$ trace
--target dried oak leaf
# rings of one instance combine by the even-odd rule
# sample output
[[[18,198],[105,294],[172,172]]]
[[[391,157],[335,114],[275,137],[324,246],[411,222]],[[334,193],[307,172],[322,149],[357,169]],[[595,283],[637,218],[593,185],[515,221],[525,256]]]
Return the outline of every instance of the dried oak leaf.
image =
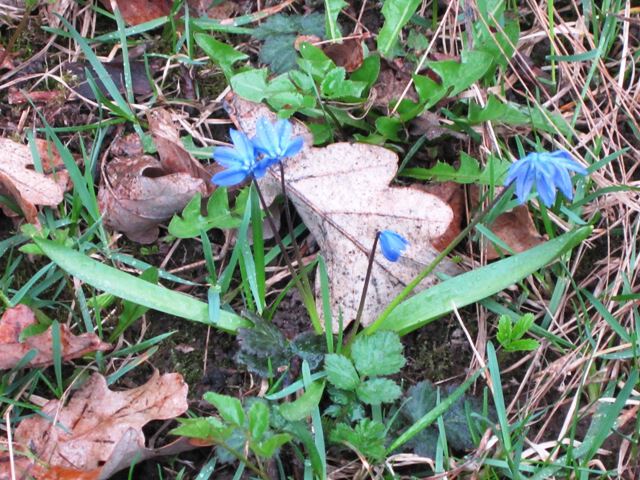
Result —
[[[377,230],[391,229],[403,235],[411,244],[399,262],[389,262],[380,254],[376,255],[366,303],[362,319],[364,325],[370,324],[394,296],[402,290],[438,253],[431,243],[446,232],[453,220],[451,207],[436,196],[415,188],[389,186],[398,169],[398,156],[393,152],[381,147],[365,144],[336,143],[323,148],[314,148],[308,142],[302,153],[286,161],[285,174],[287,194],[318,243],[327,264],[333,319],[342,313],[345,326],[355,318],[369,258],[368,257]],[[255,135],[255,122],[261,115],[274,119],[274,115],[265,107],[259,108],[236,97],[229,97],[227,103],[233,111],[241,129],[251,136]],[[273,169],[259,182],[268,199],[280,193],[280,181],[278,169]],[[452,275],[456,268],[449,262],[443,262],[439,269]],[[435,276],[430,276],[421,283],[422,288],[435,283]],[[297,133],[305,130],[304,125],[296,124],[293,130]]]
[[[59,400],[51,400],[44,405],[40,415],[23,419],[13,433],[14,449],[18,453],[28,448],[35,463],[20,461],[21,470],[17,478],[51,479],[56,478],[105,479],[117,471],[127,467],[140,454],[142,460],[163,454],[174,454],[196,447],[193,443],[183,439],[159,449],[146,449],[142,427],[150,421],[171,419],[184,413],[188,409],[187,397],[188,387],[181,375],[176,373],[160,375],[156,371],[147,383],[137,388],[116,392],[110,390],[104,377],[96,373],[73,396],[65,407]],[[0,459],[0,480],[9,477],[8,459],[6,455]]]
[[[132,158],[126,157],[117,157],[106,165],[101,185],[98,194],[98,201],[105,225],[126,234],[131,240],[141,243],[151,243],[157,238],[159,231],[158,225],[182,210],[196,193],[200,193],[207,197],[214,189],[209,181],[211,174],[184,149],[169,113],[158,110],[150,113],[148,117],[151,134],[157,147],[160,160],[144,155]]]
[[[29,146],[21,144],[5,138],[0,138],[0,194],[7,194],[15,200],[25,216],[28,222],[38,224],[36,205],[57,206],[63,199],[64,189],[56,179],[57,174],[60,181],[67,172],[58,172],[50,176],[34,171],[34,164]],[[64,177],[67,179],[62,183],[66,184],[68,177]]]
[[[34,312],[28,307],[24,305],[19,305],[6,310],[0,319],[0,370],[12,369],[30,350],[36,350],[36,354],[27,365],[31,367],[53,365],[53,342],[51,328],[40,334],[29,337],[22,341],[18,338],[25,328],[37,323]],[[101,341],[99,337],[92,333],[87,333],[75,336],[66,325],[60,325],[60,340],[63,360],[69,360],[80,357],[91,352],[109,350],[111,345]]]

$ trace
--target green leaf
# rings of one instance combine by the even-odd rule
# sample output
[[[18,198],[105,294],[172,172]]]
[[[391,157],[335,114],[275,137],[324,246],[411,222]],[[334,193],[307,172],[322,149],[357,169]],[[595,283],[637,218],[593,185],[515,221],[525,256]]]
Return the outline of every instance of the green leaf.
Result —
[[[407,23],[416,11],[422,0],[385,0],[382,9],[382,13],[385,20],[383,26],[379,32],[377,40],[378,49],[382,56],[386,58],[391,58],[397,44],[402,29]]]
[[[171,430],[169,433],[182,436],[210,441],[223,442],[231,435],[234,429],[230,426],[226,425],[214,417],[208,417],[204,418],[196,418],[176,419],[181,425]]]
[[[506,315],[501,315],[499,319],[498,328],[496,337],[499,343],[504,347],[510,343],[512,339],[512,321],[510,317]]]
[[[526,251],[483,267],[465,273],[444,281],[405,300],[380,324],[376,325],[377,329],[392,330],[404,335],[450,312],[455,308],[461,308],[499,292],[545,266],[578,244],[590,235],[593,227],[587,226],[573,230]],[[371,327],[367,327],[363,333],[371,333]],[[469,285],[475,287],[470,290]]]
[[[291,435],[284,433],[279,433],[273,435],[264,441],[257,443],[252,443],[251,446],[252,450],[259,456],[266,458],[271,458],[275,453],[277,449],[281,447],[292,439]]]
[[[260,441],[263,437],[269,425],[269,407],[262,401],[255,401],[251,406],[248,413],[250,435],[252,440],[256,441]]]
[[[330,435],[330,441],[343,444],[354,450],[369,459],[378,462],[384,459],[385,453],[385,449],[384,445],[385,439],[385,429],[384,425],[374,420],[364,419],[357,424],[355,428],[343,423],[338,423]]]
[[[352,97],[360,97],[367,85],[363,82],[358,82],[350,80],[346,80],[346,70],[342,67],[336,67],[327,73],[321,83],[321,92],[323,96],[329,99],[336,99]]]
[[[348,5],[344,0],[324,0],[325,6],[325,29],[328,38],[332,40],[339,39],[342,35],[339,26],[337,22],[337,18],[341,10]]]
[[[379,405],[382,403],[390,403],[398,399],[402,393],[400,387],[392,380],[384,378],[372,378],[361,383],[357,388],[356,392],[360,400],[364,403],[371,405]]]
[[[409,168],[402,170],[401,175],[412,178],[423,180],[432,180],[440,182],[452,181],[457,183],[464,184],[498,185],[502,183],[511,164],[510,162],[501,159],[494,155],[490,155],[487,160],[487,164],[483,169],[477,160],[462,152],[460,158],[460,164],[457,170],[452,164],[438,161],[434,167],[430,168]]]
[[[368,89],[374,84],[378,78],[380,70],[380,57],[377,55],[371,55],[363,60],[362,65],[358,69],[351,73],[350,78],[351,80],[365,83]]]
[[[295,40],[300,35],[313,35],[324,39],[324,19],[321,13],[313,13],[303,17],[299,15],[286,15],[280,14],[271,16],[253,31],[253,37],[264,41],[259,54],[260,61],[268,65],[271,71],[277,74],[285,73],[295,68],[298,55],[295,48]]]
[[[399,372],[406,362],[402,352],[403,348],[397,333],[390,331],[378,331],[371,335],[362,335],[356,338],[352,346],[351,356],[360,375],[369,376],[390,375]]]
[[[208,392],[203,395],[204,400],[215,406],[223,419],[227,422],[237,427],[243,427],[245,420],[245,414],[240,400],[234,397],[218,394],[214,392]]]
[[[376,130],[385,137],[385,139],[396,141],[401,141],[399,134],[402,127],[402,122],[397,118],[392,118],[383,116],[378,118],[377,118],[375,122]]]
[[[268,103],[276,110],[281,110],[285,108],[292,109],[298,109],[304,106],[305,102],[304,96],[300,93],[298,91],[296,87],[290,79],[288,75],[284,74],[271,80],[268,84],[266,94]]]
[[[214,228],[226,229],[237,228],[241,223],[241,212],[234,211],[233,213],[229,210],[227,188],[217,188],[208,200],[207,207],[207,216],[201,215],[201,194],[197,193],[188,204],[184,208],[181,216],[174,215],[169,225],[169,233],[178,238],[194,238],[199,236],[202,231],[206,232]]]
[[[233,76],[233,66],[236,62],[247,59],[249,57],[245,53],[239,52],[233,47],[225,43],[219,41],[207,34],[199,33],[194,35],[196,42],[211,59],[220,66],[227,80]]]
[[[354,390],[360,384],[360,379],[351,361],[343,355],[337,354],[329,354],[325,356],[325,370],[327,374],[327,378],[330,383],[339,388],[346,390]]]
[[[286,420],[293,421],[303,420],[311,415],[318,406],[324,390],[324,381],[317,381],[312,383],[306,388],[305,393],[295,400],[291,402],[280,405],[279,409],[280,413]]]
[[[289,343],[278,329],[271,323],[254,315],[250,318],[254,324],[254,328],[242,328],[238,330],[238,339],[240,346],[239,350],[236,356],[237,361],[245,366],[251,371],[263,377],[266,377],[276,372],[278,368],[288,365],[292,355]]]
[[[267,77],[268,73],[266,68],[261,69],[253,69],[242,72],[235,75],[230,79],[230,84],[235,93],[248,100],[256,102],[260,102],[266,97],[267,91]]]
[[[292,340],[290,344],[292,352],[308,363],[311,370],[315,370],[321,363],[327,352],[326,340],[324,335],[318,335],[313,331],[307,331],[299,334]]]
[[[315,81],[319,82],[323,81],[328,72],[336,68],[334,63],[321,49],[306,42],[304,42],[300,45],[299,49],[302,58],[298,59],[298,64],[302,70],[312,77]]]
[[[522,339],[518,340],[511,341],[506,347],[505,345],[505,350],[510,351],[532,351],[537,349],[541,345],[538,341],[534,339]]]
[[[534,315],[531,313],[527,313],[520,317],[515,323],[511,337],[514,341],[520,339],[527,333],[534,323]]]
[[[438,74],[441,79],[441,83],[447,93],[447,97],[452,97],[467,89],[474,83],[481,79],[492,64],[492,57],[487,53],[476,50],[467,51],[462,52],[461,58],[460,62],[453,60],[446,60],[434,62],[428,62],[428,67]]]
[[[481,371],[479,370],[451,393],[447,398],[443,400],[428,412],[413,423],[407,430],[397,437],[387,450],[389,453],[393,451],[410,440],[434,422],[450,408],[466,391],[473,383],[479,375]]]
[[[33,240],[50,259],[69,274],[98,289],[134,303],[172,315],[194,321],[210,324],[207,304],[187,295],[151,283],[99,262],[76,251],[46,239],[34,237]],[[249,322],[236,315],[221,309],[219,323],[214,326],[223,330],[234,332],[240,328],[248,326]]]

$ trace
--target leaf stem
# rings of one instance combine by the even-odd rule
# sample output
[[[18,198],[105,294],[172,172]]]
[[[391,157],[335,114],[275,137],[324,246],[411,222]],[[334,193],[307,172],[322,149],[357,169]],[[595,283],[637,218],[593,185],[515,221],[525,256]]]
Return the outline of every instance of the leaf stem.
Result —
[[[276,227],[257,180],[254,177],[254,184],[261,204],[266,216],[266,218],[273,233],[275,239],[282,253],[293,280],[302,295],[303,302],[310,316],[313,327],[317,334],[322,334],[323,330],[317,311],[314,298],[310,288],[305,288],[308,284],[308,280],[306,285],[301,281],[301,277],[306,278],[297,272],[290,259],[283,242]],[[299,264],[299,265],[302,270],[302,264]]]
[[[375,255],[380,234],[380,231],[377,231],[375,236],[374,241],[368,260],[368,265],[362,291],[359,305],[356,316],[350,331],[345,340],[345,345],[349,346],[355,337],[361,322],[362,315],[366,301],[366,297],[372,271]]]
[[[441,251],[435,259],[402,290],[389,304],[376,320],[370,325],[363,330],[363,334],[369,335],[377,331],[394,309],[408,296],[409,296],[422,280],[432,273],[437,266],[475,227],[478,223],[484,219],[487,215],[503,197],[507,192],[512,190],[509,188],[505,188],[496,196],[486,208],[479,212],[465,228],[449,243],[445,249]]]

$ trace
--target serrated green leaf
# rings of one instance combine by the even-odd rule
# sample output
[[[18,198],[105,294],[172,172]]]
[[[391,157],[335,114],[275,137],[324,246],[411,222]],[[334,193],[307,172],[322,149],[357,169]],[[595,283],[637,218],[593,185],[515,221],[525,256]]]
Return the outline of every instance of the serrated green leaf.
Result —
[[[250,435],[252,440],[257,441],[261,441],[269,425],[269,408],[263,401],[256,401],[251,406],[248,413]]]
[[[203,395],[204,400],[215,406],[222,418],[227,422],[237,427],[244,427],[245,415],[241,402],[237,398],[229,396],[218,394],[214,392],[208,392]]]
[[[421,0],[385,0],[382,9],[382,13],[385,20],[383,25],[378,34],[377,42],[378,50],[384,58],[390,58],[398,42],[402,28],[406,25],[421,3]]]
[[[306,389],[303,395],[291,402],[280,405],[279,410],[281,415],[286,419],[290,421],[295,421],[302,420],[310,416],[317,407],[322,397],[325,385],[323,381],[317,381],[310,384]]]
[[[256,102],[260,102],[266,97],[267,91],[267,77],[268,73],[266,68],[261,69],[251,69],[234,75],[230,80],[230,84],[235,93],[248,100]]]
[[[355,428],[343,423],[337,424],[330,435],[330,441],[343,444],[354,450],[367,458],[376,462],[381,461],[385,455],[385,429],[384,425],[374,420],[364,419],[357,424]]]
[[[457,183],[466,184],[471,184],[494,185],[501,184],[505,177],[511,163],[493,155],[488,157],[486,166],[482,168],[477,160],[464,153],[461,153],[460,160],[460,164],[457,170],[452,164],[438,161],[434,167],[430,168],[412,168],[404,169],[401,173],[402,176],[423,180],[434,180],[440,182],[452,181]]]
[[[342,67],[336,67],[327,73],[321,83],[321,92],[324,97],[331,99],[338,99],[352,97],[360,97],[367,85],[363,82],[358,82],[350,80],[346,80],[346,70]]]
[[[293,353],[308,362],[310,370],[314,370],[319,366],[327,352],[326,340],[324,335],[318,335],[313,331],[299,333],[291,342],[291,349]]]
[[[267,439],[261,442],[251,444],[251,447],[254,453],[264,458],[271,458],[275,453],[277,449],[281,447],[292,439],[291,435],[284,433],[279,433],[273,435]]]
[[[498,325],[498,329],[496,337],[498,341],[502,346],[506,346],[510,343],[512,336],[512,322],[510,317],[506,315],[501,315],[499,319]]]
[[[513,352],[520,351],[530,351],[535,350],[541,345],[538,341],[534,339],[522,339],[518,340],[514,340],[510,342],[505,346],[505,350]]]
[[[176,419],[181,425],[171,430],[170,434],[211,441],[215,441],[222,442],[229,438],[233,431],[233,427],[224,424],[214,417],[207,417],[203,418],[196,418]]]
[[[267,64],[273,72],[279,74],[287,72],[295,68],[298,55],[295,48],[295,40],[300,35],[313,35],[324,39],[324,19],[321,13],[313,13],[305,16],[280,14],[271,16],[254,30],[253,37],[265,41],[260,50],[259,57],[262,62]]]
[[[397,374],[407,361],[403,355],[403,348],[397,333],[389,331],[378,331],[371,335],[362,335],[356,338],[352,346],[351,356],[360,375],[367,376],[373,376]]]
[[[217,40],[207,34],[199,33],[194,35],[196,42],[211,59],[220,66],[226,78],[229,79],[233,74],[233,66],[236,62],[249,58],[245,53],[239,52],[233,47]]]
[[[327,378],[330,383],[339,388],[346,390],[354,390],[360,384],[360,379],[351,361],[343,355],[337,354],[329,354],[325,356],[325,370],[327,374]]]
[[[515,340],[521,339],[529,330],[532,326],[534,322],[534,315],[531,313],[527,313],[520,317],[514,324],[511,338]]]
[[[237,361],[243,364],[251,371],[261,376],[266,377],[270,374],[274,374],[279,367],[288,365],[292,355],[290,348],[289,343],[278,329],[272,324],[256,316],[252,316],[251,320],[254,324],[254,328],[243,328],[238,330],[238,339],[240,346],[239,350],[236,356]]]
[[[199,236],[202,231],[206,232],[214,228],[224,229],[237,228],[241,223],[242,213],[235,209],[231,213],[228,203],[228,194],[226,188],[217,188],[210,197],[207,203],[207,213],[205,217],[201,213],[201,194],[197,193],[185,207],[181,215],[174,215],[169,225],[169,233],[178,238],[194,238]]]
[[[324,0],[325,6],[325,28],[327,37],[332,40],[339,39],[342,35],[337,20],[337,18],[341,10],[348,5],[344,0]]]
[[[356,390],[358,397],[362,402],[371,405],[379,405],[382,403],[390,403],[398,399],[402,393],[400,387],[392,380],[384,378],[372,378],[361,383]]]

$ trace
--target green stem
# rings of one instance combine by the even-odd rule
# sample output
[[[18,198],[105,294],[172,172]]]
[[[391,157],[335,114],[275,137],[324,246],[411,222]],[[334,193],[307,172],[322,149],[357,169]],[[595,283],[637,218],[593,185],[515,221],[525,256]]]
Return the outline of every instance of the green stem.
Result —
[[[323,334],[323,329],[317,311],[313,294],[310,288],[304,288],[309,285],[307,280],[306,286],[301,280],[301,278],[307,278],[303,275],[299,275],[293,265],[286,250],[272,217],[257,181],[253,181],[256,191],[270,227],[273,233],[275,239],[282,253],[293,280],[302,296],[303,302],[310,316],[314,330],[318,334]],[[302,268],[302,263],[299,264],[300,268]]]
[[[419,274],[394,298],[377,319],[373,323],[363,330],[363,333],[369,335],[377,331],[389,315],[405,298],[409,296],[422,280],[432,273],[439,263],[450,254],[453,249],[471,232],[480,221],[482,221],[504,195],[511,188],[505,188],[495,197],[487,207],[476,215],[473,219],[448,245],[445,249],[441,251],[435,259]]]

